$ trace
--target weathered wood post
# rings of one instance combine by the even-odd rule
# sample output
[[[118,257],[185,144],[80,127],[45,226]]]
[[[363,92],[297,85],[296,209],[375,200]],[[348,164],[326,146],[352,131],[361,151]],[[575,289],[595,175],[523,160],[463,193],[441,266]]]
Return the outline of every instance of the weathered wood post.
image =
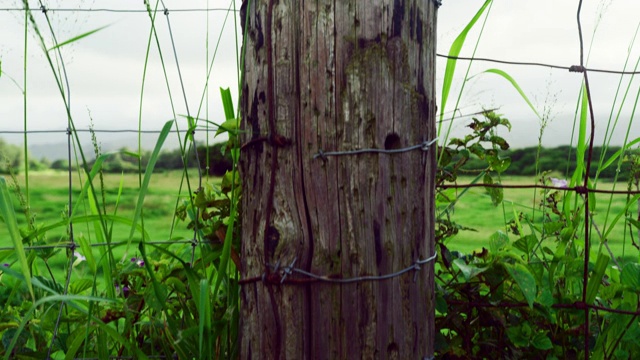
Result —
[[[242,262],[241,359],[424,359],[433,355],[434,318],[433,263],[428,260],[434,255],[434,196],[435,146],[428,145],[435,136],[434,78],[437,1],[426,0],[245,0],[246,30],[245,79],[242,90],[242,140],[241,171],[243,180],[242,219]],[[366,276],[349,283],[334,283],[308,277],[299,269],[330,279],[348,279]],[[357,149],[408,150],[392,154],[376,152],[348,153]]]

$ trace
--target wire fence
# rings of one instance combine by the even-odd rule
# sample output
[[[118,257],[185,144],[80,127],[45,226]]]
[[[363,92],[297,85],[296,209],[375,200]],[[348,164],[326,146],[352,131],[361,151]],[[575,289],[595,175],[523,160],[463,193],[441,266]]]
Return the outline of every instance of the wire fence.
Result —
[[[584,48],[581,19],[582,0],[578,0],[577,23],[580,45],[579,65],[566,66],[533,62],[520,62],[478,57],[466,57],[437,54],[440,58],[459,60],[484,62],[532,67],[542,67],[578,73],[582,76],[588,105],[589,122],[588,135],[589,142],[586,154],[583,184],[571,187],[563,186],[549,186],[538,184],[519,185],[497,184],[443,184],[439,186],[439,190],[454,189],[485,188],[490,189],[541,189],[567,191],[580,195],[584,202],[584,257],[582,283],[582,300],[571,303],[556,303],[551,306],[557,309],[569,309],[584,311],[584,324],[582,328],[584,343],[584,358],[589,359],[591,351],[590,336],[592,331],[589,324],[591,311],[639,316],[640,311],[627,311],[599,305],[587,302],[587,291],[591,272],[590,263],[591,237],[590,233],[596,225],[593,221],[593,215],[589,206],[590,194],[633,195],[640,194],[640,191],[620,191],[597,189],[592,187],[590,183],[590,171],[593,161],[592,157],[593,153],[595,132],[595,119],[591,87],[589,81],[589,73],[600,73],[620,75],[636,75],[640,72],[632,71],[605,70],[585,67],[584,58]],[[495,303],[452,300],[451,304],[479,308],[487,307],[506,308],[531,307],[530,303],[504,302]],[[602,241],[606,244],[606,239]],[[615,257],[611,258],[615,262]]]
[[[591,311],[597,311],[636,316],[640,316],[640,311],[627,311],[588,303],[586,299],[590,273],[590,234],[593,229],[593,217],[589,204],[589,194],[638,195],[640,191],[624,191],[593,188],[589,182],[589,171],[592,165],[595,131],[595,118],[588,75],[592,72],[621,75],[637,75],[640,71],[624,71],[587,68],[584,62],[584,48],[580,18],[582,0],[579,0],[577,23],[580,40],[580,55],[579,64],[566,66],[532,62],[518,62],[486,58],[437,55],[442,58],[464,61],[485,62],[533,67],[543,67],[574,72],[583,77],[589,108],[590,123],[585,176],[581,185],[571,187],[563,186],[550,186],[538,184],[513,185],[505,184],[442,184],[436,190],[480,188],[515,189],[541,189],[566,191],[581,195],[584,202],[584,247],[583,286],[582,300],[568,304],[553,304],[554,308],[584,311],[584,323],[583,332],[585,357],[588,358],[590,353],[590,329],[589,324]],[[295,267],[296,259],[288,265],[276,264],[267,264],[271,271],[260,276],[239,280],[240,284],[263,282],[271,284],[287,285],[306,284],[312,282],[346,283],[368,281],[380,281],[399,276],[412,271],[416,272],[420,270],[422,265],[432,264],[438,255],[434,255],[425,259],[418,259],[406,268],[390,274],[368,277],[367,276],[344,279],[315,274]],[[88,129],[53,128],[45,130],[0,130],[0,134],[66,134],[68,143],[68,162],[72,164],[74,133],[138,133],[159,134],[163,130],[147,129]],[[74,259],[73,251],[80,246],[75,240],[72,220],[69,224],[69,240],[53,244],[25,246],[24,251],[32,251],[52,249],[68,249],[67,267],[68,271],[63,294],[67,295]],[[180,73],[180,66],[168,15],[173,12],[197,12],[240,11],[231,9],[215,8],[170,9],[164,8],[157,11],[165,15],[173,53],[181,83],[181,90],[189,116],[188,104],[184,87]],[[437,139],[401,149],[365,149],[347,152],[324,152],[320,150],[313,156],[326,161],[326,156],[356,155],[365,152],[372,153],[392,153],[416,150],[426,151]],[[54,12],[94,12],[139,13],[149,14],[149,10],[135,9],[94,9],[72,8],[49,8],[42,5],[38,11],[45,17]],[[192,248],[191,263],[193,264],[196,248],[207,243],[199,239],[197,224],[193,230],[193,238],[185,240],[147,240],[144,244],[165,245],[190,244]],[[501,307],[506,308],[529,307],[528,303],[510,302],[494,303],[468,302],[453,300],[453,304],[477,307]],[[73,195],[74,173],[70,166],[68,172],[69,189],[68,206],[68,217],[72,216],[74,201]],[[53,347],[63,313],[64,303],[61,304],[49,353]],[[90,243],[90,247],[103,247],[125,245],[127,241]],[[458,119],[483,113],[481,112],[464,115],[456,108],[452,117]],[[0,8],[0,12],[23,12],[25,8]],[[198,188],[202,188],[203,174],[198,171]],[[16,247],[0,247],[0,251],[15,251]],[[174,128],[171,133],[186,133]],[[163,356],[152,356],[149,358],[167,358]]]

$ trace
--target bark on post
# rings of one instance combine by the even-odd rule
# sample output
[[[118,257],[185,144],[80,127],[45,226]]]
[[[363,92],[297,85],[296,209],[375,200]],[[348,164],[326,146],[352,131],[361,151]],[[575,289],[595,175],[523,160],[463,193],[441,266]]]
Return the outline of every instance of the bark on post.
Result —
[[[324,276],[346,278],[392,274],[434,254],[434,197],[435,151],[411,151],[392,155],[372,153],[313,158],[320,151],[347,151],[367,148],[398,149],[420,144],[435,137],[434,71],[435,67],[436,2],[424,0],[245,0],[247,23],[245,74],[241,100],[243,125],[241,167],[243,182],[242,217],[242,278],[264,278],[241,285],[241,359],[421,359],[433,355],[434,317],[433,264],[422,265],[422,269],[381,281],[362,281],[350,284],[311,282],[299,274],[288,274],[282,285],[280,281],[288,265]]]

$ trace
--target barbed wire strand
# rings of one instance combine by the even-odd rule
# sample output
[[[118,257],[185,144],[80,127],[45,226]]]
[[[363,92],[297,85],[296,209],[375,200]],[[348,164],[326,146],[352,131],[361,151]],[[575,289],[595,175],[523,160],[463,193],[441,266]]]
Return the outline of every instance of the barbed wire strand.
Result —
[[[438,257],[438,252],[428,258],[420,260],[416,260],[412,265],[393,273],[375,276],[374,275],[360,276],[349,278],[340,278],[329,276],[318,275],[308,271],[298,268],[294,266],[297,261],[297,257],[287,266],[281,267],[279,261],[275,264],[267,264],[267,267],[271,269],[271,273],[264,273],[260,276],[252,277],[239,280],[238,283],[241,285],[260,282],[274,284],[297,283],[322,282],[344,284],[371,281],[381,281],[397,277],[411,271],[416,271],[414,278],[414,282],[416,279],[417,271],[421,270],[421,266],[433,261]],[[295,274],[303,275],[307,278],[287,278]]]
[[[347,151],[342,151],[324,152],[321,148],[317,153],[313,155],[313,159],[321,158],[325,161],[328,156],[334,156],[355,155],[368,153],[394,154],[407,152],[419,149],[423,151],[428,151],[430,147],[437,142],[438,138],[437,137],[432,140],[423,142],[419,144],[403,148],[397,149],[389,149],[369,148]]]

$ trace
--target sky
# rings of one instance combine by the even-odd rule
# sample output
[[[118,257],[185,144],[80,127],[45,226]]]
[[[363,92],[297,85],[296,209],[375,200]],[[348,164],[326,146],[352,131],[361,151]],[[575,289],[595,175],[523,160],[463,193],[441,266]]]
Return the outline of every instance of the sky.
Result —
[[[137,129],[139,118],[143,129],[158,129],[174,116],[155,39],[149,55],[142,106],[140,102],[146,52],[151,20],[146,13],[49,11],[48,15],[59,42],[101,27],[105,28],[87,37],[61,48],[69,79],[72,111],[77,128],[87,128],[92,122],[96,129]],[[187,112],[168,29],[170,24],[190,114],[220,122],[223,114],[218,88],[222,87],[234,89],[234,104],[238,80],[236,44],[242,40],[236,13],[227,11],[181,12],[177,9],[229,8],[231,0],[163,0],[170,14],[157,13],[156,28],[175,110],[182,130],[187,126],[183,117]],[[520,66],[477,62],[459,61],[445,112],[448,119],[458,101],[457,115],[466,115],[489,108],[497,108],[513,125],[511,132],[501,133],[516,148],[536,145],[541,134],[541,121],[509,82],[494,74],[482,72],[494,68],[504,71],[515,80],[547,123],[542,134],[542,144],[547,147],[570,143],[582,80],[582,75],[543,67]],[[469,33],[460,55],[567,66],[580,64],[580,50],[576,19],[578,0],[551,0],[523,1],[495,0],[492,5]],[[631,46],[640,20],[640,3],[636,0],[585,1],[581,13],[587,67],[612,70],[633,69],[640,56],[639,45]],[[0,131],[23,131],[24,12],[0,10],[0,58],[2,69],[0,80]],[[66,129],[65,111],[51,71],[31,27],[27,39],[27,129],[32,130]],[[630,122],[639,84],[630,76],[589,73],[596,118],[596,143],[601,143],[608,124],[620,112],[612,143],[622,145],[629,125],[631,139],[640,136],[640,126]],[[447,54],[453,42],[485,1],[479,0],[444,0],[438,14],[437,53]],[[120,0],[60,0],[44,2],[49,9],[125,9],[144,10],[142,1]],[[64,133],[29,134],[29,144],[58,144],[66,141]],[[442,123],[443,136],[450,124],[453,136],[463,135],[470,118],[464,116]],[[120,141],[135,146],[134,134],[98,134],[102,142]],[[438,59],[436,66],[437,103],[439,104],[446,60]],[[33,13],[50,48],[52,43],[42,11]],[[22,2],[15,0],[0,0],[0,9],[20,8]],[[3,134],[2,138],[13,143],[21,143],[22,135]],[[209,93],[205,92],[207,73],[217,46],[209,80]],[[630,82],[628,97],[621,107],[620,100]],[[38,1],[29,1],[32,7],[39,8]],[[620,95],[613,101],[621,80]],[[467,70],[471,79],[463,81]],[[479,43],[480,29],[484,26]]]

